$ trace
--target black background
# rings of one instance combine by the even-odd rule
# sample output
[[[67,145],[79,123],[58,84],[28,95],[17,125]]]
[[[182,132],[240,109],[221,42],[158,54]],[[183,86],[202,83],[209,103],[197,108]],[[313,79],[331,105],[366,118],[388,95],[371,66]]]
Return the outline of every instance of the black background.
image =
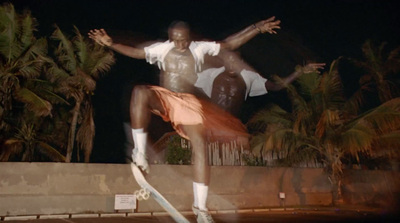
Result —
[[[73,34],[73,25],[77,26],[83,34],[94,28],[105,28],[114,40],[133,45],[138,44],[143,40],[167,39],[166,29],[173,20],[184,20],[190,24],[194,33],[202,37],[215,40],[221,40],[255,22],[273,16],[282,21],[281,28],[276,35],[263,34],[258,36],[239,49],[244,59],[267,78],[274,73],[283,76],[288,75],[295,65],[311,60],[329,64],[340,56],[358,58],[362,57],[361,46],[368,38],[379,44],[387,41],[389,50],[399,45],[399,8],[394,0],[287,0],[283,1],[259,0],[222,0],[218,1],[202,0],[160,0],[152,0],[143,1],[133,0],[15,0],[11,1],[19,14],[25,9],[29,10],[39,23],[37,36],[48,36],[53,32],[55,23],[65,32]],[[142,83],[156,84],[158,79],[157,74],[158,70],[144,61],[139,61],[116,54],[117,61],[110,73],[99,80],[93,100],[95,108],[96,136],[92,162],[109,162],[114,163],[123,162],[123,150],[125,138],[121,123],[129,121],[128,110],[130,90],[135,84]],[[249,99],[241,118],[244,122],[256,111],[270,102],[280,103],[284,107],[288,105],[282,101],[285,93],[280,92]],[[349,95],[355,87],[359,76],[356,69],[349,68],[341,74]],[[162,132],[169,130],[167,125],[160,124],[158,119],[151,127]]]

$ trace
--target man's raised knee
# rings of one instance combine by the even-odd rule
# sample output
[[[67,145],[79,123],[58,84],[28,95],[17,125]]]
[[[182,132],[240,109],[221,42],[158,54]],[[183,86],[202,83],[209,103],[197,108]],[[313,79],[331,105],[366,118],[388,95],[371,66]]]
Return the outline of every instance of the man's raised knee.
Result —
[[[143,85],[136,85],[133,89],[131,93],[132,94],[132,98],[134,97],[138,98],[137,97],[143,98],[144,97],[148,97],[150,94],[150,90],[147,86]]]

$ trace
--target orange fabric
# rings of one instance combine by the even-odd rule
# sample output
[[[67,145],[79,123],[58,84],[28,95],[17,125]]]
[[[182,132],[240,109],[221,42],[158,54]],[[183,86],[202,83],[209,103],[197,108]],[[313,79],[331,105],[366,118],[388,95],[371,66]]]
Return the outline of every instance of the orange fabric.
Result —
[[[208,101],[202,100],[191,94],[185,93],[176,93],[162,87],[156,86],[150,86],[148,87],[157,94],[162,103],[165,113],[166,114],[162,114],[158,111],[152,111],[153,113],[162,117],[164,121],[170,122],[178,134],[184,138],[190,140],[180,127],[180,125],[190,125],[203,124],[207,132],[208,141],[222,141],[226,142],[238,139],[248,138],[249,135],[245,126],[241,122],[241,121],[229,113]]]

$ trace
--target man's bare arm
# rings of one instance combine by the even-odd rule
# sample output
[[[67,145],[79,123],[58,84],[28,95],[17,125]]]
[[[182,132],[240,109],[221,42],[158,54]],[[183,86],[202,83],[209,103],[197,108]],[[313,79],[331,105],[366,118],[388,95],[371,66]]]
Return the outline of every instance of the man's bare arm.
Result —
[[[106,46],[113,50],[126,56],[138,59],[145,59],[145,51],[142,49],[124,45],[123,44],[115,43],[111,40],[113,39],[108,35],[104,29],[95,29],[90,31],[88,34],[89,38],[93,39],[95,42],[103,46]]]
[[[268,80],[265,84],[266,89],[269,90],[274,91],[278,91],[284,88],[291,83],[302,74],[313,73],[315,72],[320,73],[320,71],[319,70],[324,68],[325,64],[326,63],[310,63],[305,66],[297,69],[282,81],[282,83],[276,83],[269,81]]]
[[[271,34],[276,34],[276,29],[280,29],[280,25],[281,21],[279,20],[275,20],[274,16],[264,20],[263,20],[251,25],[243,30],[228,37],[220,43],[221,45],[221,49],[225,49],[234,50],[238,48],[260,33],[265,33],[267,32]]]

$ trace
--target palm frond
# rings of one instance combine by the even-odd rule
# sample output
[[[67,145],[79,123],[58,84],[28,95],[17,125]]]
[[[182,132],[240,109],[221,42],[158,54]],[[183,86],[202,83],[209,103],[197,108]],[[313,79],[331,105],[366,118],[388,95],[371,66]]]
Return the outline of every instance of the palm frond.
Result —
[[[295,133],[308,134],[309,130],[308,126],[315,121],[315,115],[313,109],[318,108],[319,104],[320,96],[316,92],[320,78],[319,74],[315,73],[303,74],[305,75],[300,76],[296,82],[297,85],[289,85],[287,88],[289,94],[289,98],[292,104],[292,113],[293,125],[292,127]]]
[[[364,93],[363,88],[359,88],[356,92],[354,92],[352,96],[347,99],[343,107],[346,112],[353,114],[358,114],[362,106],[365,102],[365,97],[364,99],[365,94]]]
[[[315,167],[317,162],[319,162],[320,154],[318,151],[313,148],[307,145],[303,146],[300,146],[296,147],[291,150],[289,150],[286,156],[282,161],[287,166],[293,166],[305,163],[310,164],[314,163]]]
[[[362,65],[366,65],[363,67],[369,70],[374,71],[373,73],[375,73],[379,69],[382,57],[381,54],[383,52],[381,52],[383,48],[386,43],[382,43],[378,49],[376,49],[371,40],[368,40],[363,44],[362,49],[363,55],[367,63],[363,63]]]
[[[22,62],[18,68],[18,72],[17,70],[14,74],[15,75],[23,80],[26,80],[32,78],[37,78],[40,76],[41,72],[41,65],[31,60],[32,61],[27,61],[23,63]]]
[[[74,75],[76,74],[77,61],[75,56],[73,44],[66,35],[62,32],[58,26],[56,26],[56,28],[51,37],[53,39],[57,40],[59,43],[55,53],[60,64],[62,64],[63,68],[67,70],[69,72]]]
[[[398,47],[390,51],[390,52],[385,63],[384,67],[387,68],[387,72],[390,73],[400,75],[399,73],[400,71],[400,47]]]
[[[48,81],[39,79],[33,79],[28,82],[29,83],[28,87],[40,97],[48,101],[52,104],[59,104],[61,103],[69,105],[69,102],[59,95],[55,93],[55,88],[54,84]]]
[[[258,156],[261,155],[264,148],[264,144],[266,140],[266,135],[263,133],[258,133],[254,135],[253,135],[250,141],[250,145],[252,149],[252,153]]]
[[[75,36],[72,41],[73,44],[75,49],[76,49],[77,59],[78,62],[80,67],[84,70],[86,70],[84,66],[88,64],[87,63],[89,53],[88,44],[85,42],[83,37],[76,26],[74,26]]]
[[[6,72],[5,73],[1,73],[0,79],[1,83],[0,81],[2,91],[6,93],[11,93],[12,91],[12,89],[19,88],[20,84],[20,81],[17,76],[12,73]]]
[[[341,143],[344,151],[349,151],[354,157],[358,158],[358,152],[364,152],[370,154],[374,150],[381,147],[378,145],[383,145],[389,142],[387,137],[393,133],[394,135],[400,128],[400,98],[393,99],[383,104],[360,115],[355,119],[349,122],[344,126],[344,130],[341,136]],[[382,140],[382,144],[379,144],[380,140]]]
[[[351,128],[348,129],[342,133],[341,134],[341,141],[337,142],[336,144],[342,148],[342,151],[349,151],[352,156],[357,158],[358,160],[358,153],[361,152],[365,152],[370,153],[372,147],[371,147],[374,137],[375,133],[373,129],[368,127],[368,123],[367,123],[360,121],[358,123]]]
[[[367,112],[361,116],[361,119],[366,121],[371,124],[371,127],[375,129],[378,134],[385,133],[396,130],[400,128],[400,98],[396,98],[386,102],[378,107]]]
[[[21,45],[23,49],[24,50],[31,46],[33,41],[35,41],[35,38],[33,32],[36,31],[36,27],[37,25],[36,21],[31,15],[30,11],[25,11],[24,15],[22,15],[21,22],[21,27],[20,25],[21,31],[21,35],[20,37]]]
[[[94,63],[91,67],[90,73],[97,76],[101,73],[104,73],[110,70],[112,65],[115,63],[115,59],[114,55],[111,51],[105,52],[101,52],[104,50],[102,49],[101,48],[102,51],[98,52],[94,57],[90,59],[95,62]],[[97,54],[99,54],[102,56],[97,56]]]
[[[266,134],[266,140],[264,146],[265,150],[274,150],[272,149],[282,150],[284,149],[289,150],[296,147],[297,140],[296,135],[291,128],[282,128],[280,129],[275,130],[277,131],[271,132]]]
[[[103,47],[98,47],[97,44],[93,45],[92,43],[87,41],[81,34],[76,26],[74,26],[75,33],[76,35],[73,40],[73,43],[75,47],[79,63],[79,67],[86,73],[93,77],[95,79],[99,78],[99,74],[109,71],[111,67],[115,62],[114,56],[112,52]]]
[[[87,92],[92,92],[95,90],[96,86],[96,82],[91,75],[88,74],[84,72],[79,68],[77,68],[77,77],[79,77],[80,83],[81,81],[80,85],[82,89],[83,90]]]
[[[48,48],[47,41],[45,38],[40,38],[40,39],[33,41],[30,46],[26,46],[26,50],[25,50],[23,55],[21,57],[23,62],[24,61],[33,60],[33,61],[41,66],[49,59],[47,58],[45,58],[48,52]]]
[[[38,152],[50,159],[51,161],[58,162],[65,162],[65,156],[64,156],[55,148],[44,142],[40,141],[38,141],[37,144],[37,148]]]
[[[23,149],[23,142],[19,139],[13,138],[9,138],[11,139],[7,139],[1,147],[2,149],[0,153],[0,161],[5,162],[3,161],[8,161],[12,155],[21,153]]]
[[[48,65],[46,69],[45,70],[45,75],[47,79],[51,82],[59,85],[65,82],[70,76],[68,72],[62,68],[52,61],[48,61]]]
[[[0,9],[0,19],[1,23],[0,38],[0,54],[5,58],[5,62],[7,63],[12,60],[16,58],[20,55],[22,51],[22,47],[18,43],[18,38],[17,38],[20,34],[20,30],[18,21],[19,21],[18,15],[15,11],[13,4],[4,4]]]
[[[399,55],[400,48],[397,48],[391,51],[388,56],[383,55],[384,49],[387,43],[382,43],[378,48],[373,45],[371,40],[367,40],[364,44],[362,48],[363,53],[366,61],[360,61],[356,64],[362,68],[366,71],[369,78],[369,82],[362,83],[365,84],[374,85],[374,89],[377,93],[381,102],[384,102],[399,96],[399,88],[397,84],[392,84],[391,75],[396,74],[398,75],[398,71],[400,70]]]
[[[313,113],[310,109],[310,103],[311,102],[307,101],[307,96],[303,97],[303,95],[298,92],[294,85],[290,85],[288,86],[287,87],[288,94],[292,105],[292,111],[291,118],[293,121],[293,127],[292,125],[293,130],[297,133],[301,132],[303,134],[307,134],[307,127],[306,127],[312,120]],[[316,100],[313,94],[311,97],[312,100]],[[307,88],[306,86],[301,86],[303,90]],[[305,84],[308,82],[298,82],[301,84]],[[307,92],[310,93],[312,92]]]
[[[342,108],[344,104],[345,98],[344,100],[343,86],[337,70],[337,61],[333,61],[330,67],[330,68],[329,72],[325,72],[322,76],[319,87],[317,91],[319,93],[323,96],[321,102],[320,102],[322,106],[322,110],[328,109],[335,110]]]
[[[278,123],[284,126],[291,126],[292,121],[290,119],[290,113],[289,113],[277,105],[273,104],[275,105],[271,105],[266,109],[264,109],[258,112],[248,121],[247,126],[257,131],[265,131],[268,125],[271,124]]]
[[[318,138],[322,139],[324,135],[325,135],[327,130],[332,129],[338,125],[341,120],[340,111],[338,110],[332,110],[328,109],[324,111],[323,111],[321,115],[320,116],[315,129],[315,134]]]
[[[392,131],[388,133],[384,134],[383,134],[378,137],[373,141],[372,146],[371,153],[376,156],[389,156],[390,158],[394,158],[399,159],[400,157],[400,130],[395,130],[397,131]]]
[[[297,90],[302,97],[306,99],[304,100],[310,101],[312,97],[315,93],[314,93],[318,87],[320,82],[321,77],[322,76],[315,72],[313,73],[305,74],[300,76],[296,81],[297,84],[298,82],[298,90]]]
[[[290,100],[292,104],[292,108],[294,113],[300,113],[304,112],[308,110],[308,105],[306,99],[302,97],[302,96],[293,85],[290,85],[286,87],[288,94]]]
[[[24,102],[29,110],[34,112],[36,115],[41,116],[47,116],[51,114],[52,106],[49,102],[40,97],[36,94],[30,90],[26,88],[20,88],[19,90],[15,92],[16,96],[16,97],[19,101]]]

